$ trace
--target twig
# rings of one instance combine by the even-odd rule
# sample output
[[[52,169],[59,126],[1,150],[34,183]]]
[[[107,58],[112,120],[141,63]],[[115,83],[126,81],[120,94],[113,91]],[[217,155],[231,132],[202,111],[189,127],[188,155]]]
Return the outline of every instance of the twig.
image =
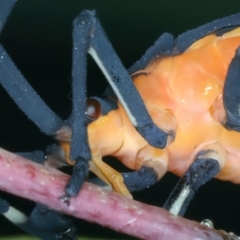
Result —
[[[169,240],[173,239],[184,240],[200,239],[205,240],[218,240],[225,239],[212,229],[203,226],[196,222],[179,217],[173,216],[163,209],[151,206],[132,200],[128,199],[123,196],[89,183],[85,183],[79,195],[71,200],[70,207],[58,198],[64,194],[64,188],[69,178],[69,176],[55,169],[43,166],[30,161],[4,150],[0,148],[0,190],[8,192],[18,196],[23,197],[48,206],[54,209],[65,213],[88,221],[97,223],[115,230],[124,233],[143,239],[155,240],[159,239],[164,240]]]

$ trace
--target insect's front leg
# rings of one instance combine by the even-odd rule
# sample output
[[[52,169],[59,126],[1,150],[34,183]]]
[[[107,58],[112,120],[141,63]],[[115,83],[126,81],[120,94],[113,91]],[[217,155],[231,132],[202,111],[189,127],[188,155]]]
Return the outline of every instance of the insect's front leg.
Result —
[[[89,165],[88,163],[91,158],[91,153],[88,142],[86,126],[87,124],[86,113],[86,107],[85,103],[86,99],[86,56],[87,52],[92,56],[104,74],[117,97],[123,106],[136,130],[147,140],[150,145],[159,148],[165,147],[167,143],[168,134],[164,132],[154,124],[146,108],[142,99],[134,85],[128,73],[123,66],[106,36],[98,20],[95,15],[95,11],[84,11],[73,21],[73,62],[72,75],[73,81],[72,86],[73,96],[72,129],[72,133],[70,159],[76,161],[71,179],[66,189],[66,194],[62,197],[67,202],[69,197],[77,195],[88,171]]]

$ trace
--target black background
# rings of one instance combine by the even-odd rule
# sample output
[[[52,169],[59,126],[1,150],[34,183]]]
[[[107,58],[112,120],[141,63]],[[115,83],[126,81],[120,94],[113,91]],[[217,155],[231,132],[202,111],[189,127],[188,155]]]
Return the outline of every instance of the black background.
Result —
[[[176,0],[162,1],[151,0],[147,1],[139,0],[124,1],[114,0],[67,0],[19,0],[16,5],[6,25],[1,37],[1,42],[26,78],[52,109],[63,118],[67,118],[71,111],[71,27],[73,18],[84,9],[96,9],[102,24],[107,34],[123,63],[127,67],[139,59],[148,47],[152,45],[159,35],[166,31],[172,33],[176,36],[185,31],[211,21],[240,11],[240,1],[192,0],[180,1]],[[231,183],[213,180],[198,191],[186,214],[186,218],[201,221],[206,218],[213,220],[215,227],[240,234],[239,218],[240,214],[240,187]],[[39,131],[16,106],[2,88],[0,88],[0,107],[1,111],[0,124],[0,146],[11,151],[30,151],[44,148],[53,141]],[[158,206],[162,205],[176,183],[178,178],[172,174],[167,174],[160,183],[143,192],[133,195],[137,199]],[[88,66],[88,95],[98,95],[103,91],[107,84],[101,73],[90,58]],[[115,238],[126,238],[126,236],[116,234],[110,230],[80,221],[76,221],[78,228],[79,235]],[[9,234],[20,233],[16,228],[7,222],[4,218],[0,216],[0,237]],[[20,209],[32,204],[25,201],[21,203]],[[17,204],[20,200],[13,199]]]

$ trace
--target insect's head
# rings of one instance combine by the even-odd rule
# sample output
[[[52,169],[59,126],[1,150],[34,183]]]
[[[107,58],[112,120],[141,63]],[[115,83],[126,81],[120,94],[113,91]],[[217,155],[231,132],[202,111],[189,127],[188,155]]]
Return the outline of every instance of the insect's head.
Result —
[[[86,103],[86,123],[87,127],[88,141],[93,156],[99,154],[104,155],[108,155],[118,150],[121,146],[123,139],[124,135],[124,131],[123,124],[120,112],[117,102],[110,99],[100,98],[89,98]],[[67,156],[70,152],[70,146],[72,131],[71,125],[73,124],[72,120],[73,116],[71,116],[68,120],[56,133],[54,137],[59,143]]]

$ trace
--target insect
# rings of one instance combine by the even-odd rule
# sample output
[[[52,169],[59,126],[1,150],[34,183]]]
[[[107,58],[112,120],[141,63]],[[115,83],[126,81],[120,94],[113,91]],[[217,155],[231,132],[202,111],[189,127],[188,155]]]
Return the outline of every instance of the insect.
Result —
[[[4,79],[10,79],[9,70],[16,77],[10,81],[15,81],[17,86],[21,80],[24,92],[20,92],[20,98],[24,99],[27,92],[32,94],[20,107],[37,126],[44,132],[50,135],[54,135],[61,145],[62,149],[57,148],[58,157],[64,156],[62,160],[66,159],[68,163],[75,165],[72,179],[66,189],[66,193],[62,199],[68,202],[70,197],[77,194],[88,171],[88,161],[90,160],[90,169],[108,184],[112,185],[115,190],[131,198],[129,190],[141,189],[152,184],[161,178],[167,170],[171,171],[179,175],[183,175],[192,163],[196,161],[197,165],[190,168],[189,172],[204,168],[203,175],[198,178],[199,185],[217,174],[219,179],[226,179],[238,183],[238,162],[233,159],[238,152],[238,104],[236,92],[237,87],[236,80],[233,76],[237,69],[238,56],[236,52],[240,42],[238,29],[231,30],[227,29],[220,33],[223,28],[240,24],[238,15],[218,21],[195,30],[179,37],[177,42],[173,43],[173,37],[169,34],[163,34],[151,49],[147,51],[143,58],[129,69],[128,74],[123,68],[106,40],[94,12],[82,12],[76,20],[75,27],[80,27],[81,31],[75,29],[76,33],[84,34],[75,38],[73,52],[73,114],[65,123],[57,116],[35,95],[33,90],[14,67],[5,50],[1,50],[2,61],[0,67],[2,71],[0,81],[16,102],[19,97],[17,91],[12,93],[13,85],[8,87]],[[91,54],[107,77],[115,93],[107,91],[103,98],[93,98],[89,100],[86,109],[84,91],[78,94],[85,84],[78,79],[84,78],[85,63],[81,63],[78,53],[86,54],[87,50]],[[136,170],[135,175],[121,175],[102,161],[104,155],[115,156],[131,169]],[[218,61],[219,67],[211,72],[215,56],[213,47],[215,42],[227,45]],[[190,197],[192,190],[189,186],[189,179],[187,179],[180,194],[187,189]],[[43,111],[39,114],[46,118],[45,123],[34,110],[37,105]],[[150,182],[143,182],[140,177],[143,173],[150,177]],[[177,214],[183,214],[186,208],[178,205]],[[171,202],[171,197],[165,208],[172,208],[177,201]],[[137,92],[128,75],[132,76]],[[87,24],[90,24],[86,36],[85,33]],[[85,40],[80,43],[76,42],[83,37]],[[52,161],[54,157],[50,155],[47,160]],[[100,48],[99,44],[103,44],[104,48]],[[236,104],[232,105],[232,97]],[[217,31],[220,37],[215,37]],[[202,80],[196,80],[200,75]],[[193,185],[193,190],[199,186]],[[208,53],[207,60],[204,54]],[[105,134],[111,129],[110,134]],[[88,123],[87,132],[85,127]],[[192,91],[189,86],[193,87]]]

